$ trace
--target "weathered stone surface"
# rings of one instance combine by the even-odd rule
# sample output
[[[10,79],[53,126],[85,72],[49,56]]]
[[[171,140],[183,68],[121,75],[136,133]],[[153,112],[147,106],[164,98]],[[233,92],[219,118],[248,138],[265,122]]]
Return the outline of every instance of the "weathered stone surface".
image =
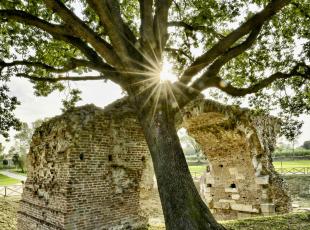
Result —
[[[26,182],[18,215],[18,230],[63,229],[90,230],[97,229],[133,229],[146,227],[147,220],[142,214],[139,204],[140,188],[151,187],[149,177],[153,178],[152,170],[144,170],[150,166],[149,153],[142,132],[133,115],[125,112],[118,114],[112,110],[107,109],[103,110],[92,105],[88,105],[73,110],[50,120],[37,129],[33,137],[29,157],[30,167],[28,173],[28,178]],[[127,119],[122,119],[123,114]],[[145,172],[151,172],[150,176]]]
[[[272,203],[267,203],[259,205],[261,206],[261,210],[264,215],[270,215],[275,213],[275,205]]]
[[[200,99],[188,105],[184,110],[183,115],[179,120],[179,126],[186,128],[188,132],[200,145],[209,162],[210,168],[210,172],[208,173],[206,183],[213,184],[208,189],[208,196],[201,196],[208,198],[207,202],[217,219],[228,219],[243,215],[248,212],[252,215],[254,213],[262,214],[260,203],[270,203],[274,204],[276,212],[280,213],[291,211],[291,203],[290,198],[287,193],[287,186],[275,171],[272,164],[271,153],[274,149],[276,137],[279,130],[279,123],[277,119],[266,116],[256,116],[252,114],[250,110],[240,108],[233,106],[227,106],[211,101]],[[229,199],[239,204],[230,203],[231,211],[221,208],[217,202]]]
[[[247,204],[241,204],[237,203],[235,204],[231,204],[231,209],[233,210],[245,212],[258,213],[259,213],[259,210],[255,208],[252,207],[254,206]]]
[[[239,200],[240,198],[240,194],[232,194],[231,197],[233,200]]]
[[[139,125],[133,112],[123,99],[103,109],[90,105],[74,109],[50,120],[37,129],[33,137],[29,157],[30,166],[18,216],[18,230],[47,229],[71,229],[82,230],[105,229],[128,229],[145,228],[148,219],[141,210],[139,202],[141,189],[151,189],[154,182],[152,164],[146,143]],[[201,99],[189,104],[178,116],[177,126],[186,128],[191,136],[199,142],[210,163],[210,172],[205,174],[206,186],[202,195],[214,215],[219,219],[230,219],[248,215],[265,214],[266,205],[261,207],[261,203],[273,204],[276,212],[286,212],[290,210],[290,199],[286,192],[286,185],[274,170],[271,160],[271,156],[278,127],[277,121],[273,118],[263,116],[257,117],[251,115],[250,111]]]

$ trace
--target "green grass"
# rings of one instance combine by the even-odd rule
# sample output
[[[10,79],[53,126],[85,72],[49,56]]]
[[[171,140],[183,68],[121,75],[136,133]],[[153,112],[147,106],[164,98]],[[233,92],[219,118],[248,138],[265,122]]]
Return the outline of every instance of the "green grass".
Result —
[[[310,156],[310,150],[306,149],[298,148],[297,149],[293,149],[277,150],[271,154],[275,157],[286,157],[303,156]]]
[[[229,230],[240,230],[238,229],[247,230],[284,230],[293,230],[310,229],[310,212],[301,212],[299,213],[294,213],[282,215],[263,217],[252,218],[240,220],[227,221],[221,223]]]
[[[189,166],[190,171],[193,172],[204,172],[206,169],[206,165],[198,165],[196,166]]]
[[[282,163],[282,167],[285,168],[303,167],[310,167],[310,160],[297,160],[293,161],[283,161]],[[197,173],[201,173],[205,171],[206,170],[206,166],[204,165],[200,165],[196,166],[189,166],[189,168],[191,172],[192,173],[196,172]],[[276,168],[280,168],[281,166],[281,162],[273,162],[273,164]]]
[[[20,180],[19,180],[5,176],[1,174],[0,175],[0,186],[4,186],[9,185],[16,184],[20,183]]]
[[[298,212],[300,213],[295,213],[265,217],[260,217],[228,221],[220,221],[220,223],[224,225],[227,230],[303,230],[310,229],[310,212]],[[163,230],[166,228],[162,225],[157,226],[151,226],[148,230]]]
[[[296,160],[294,161],[282,161],[282,167],[285,168],[303,167],[310,167],[310,160]],[[281,166],[281,162],[273,162],[273,164],[276,168],[280,168]]]

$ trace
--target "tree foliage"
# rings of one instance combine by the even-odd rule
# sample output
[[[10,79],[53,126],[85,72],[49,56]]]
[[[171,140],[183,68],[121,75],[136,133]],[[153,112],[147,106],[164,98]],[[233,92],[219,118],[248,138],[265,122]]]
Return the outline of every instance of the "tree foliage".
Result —
[[[302,146],[302,147],[306,149],[310,149],[310,141],[305,141]]]
[[[35,129],[39,127],[43,122],[48,120],[48,118],[44,118],[46,119],[39,119],[33,122],[30,126],[26,123],[25,122],[21,122],[20,128],[18,132],[15,134],[14,139],[14,151],[16,151],[18,155],[23,156],[27,154],[29,150],[33,133],[34,133]]]
[[[3,163],[4,166],[7,166],[8,164],[8,160],[7,159],[3,159],[2,163]]]
[[[0,18],[1,22],[0,33],[0,80],[7,81],[12,77],[28,78],[33,82],[36,94],[45,96],[54,90],[64,90],[64,80],[110,80],[121,85],[128,92],[128,86],[155,77],[150,75],[142,77],[140,73],[155,72],[160,71],[162,60],[168,60],[174,65],[174,71],[179,77],[179,81],[173,85],[184,97],[193,98],[192,90],[199,92],[211,88],[216,88],[229,95],[239,97],[249,94],[250,105],[257,109],[282,109],[284,117],[295,117],[310,110],[309,72],[309,56],[310,52],[309,31],[309,18],[310,6],[303,0],[288,1],[282,0],[273,0],[203,1],[199,0],[179,1],[128,0],[99,2],[90,0],[67,0],[63,1],[33,0],[24,1],[12,0],[0,2]],[[17,104],[16,98],[6,96],[7,88],[1,87],[1,101],[6,101],[6,105],[1,112],[1,134],[7,136],[7,129],[18,124],[11,112]],[[64,109],[70,108],[80,98],[74,89],[71,98],[64,101]],[[179,95],[174,95],[180,107],[188,102]]]
[[[6,138],[8,137],[8,132],[11,126],[17,129],[19,128],[20,124],[19,120],[14,117],[14,113],[13,112],[18,104],[19,104],[16,97],[11,97],[8,95],[8,91],[9,91],[8,87],[4,85],[0,86],[0,135],[1,135]]]

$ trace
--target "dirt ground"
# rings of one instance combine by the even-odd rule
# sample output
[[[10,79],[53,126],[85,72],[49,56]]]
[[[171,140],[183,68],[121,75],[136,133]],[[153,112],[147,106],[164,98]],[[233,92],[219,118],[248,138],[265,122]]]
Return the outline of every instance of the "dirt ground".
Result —
[[[310,229],[310,212],[299,212],[295,213],[268,217],[262,217],[240,220],[221,222],[228,230],[305,230]],[[0,197],[0,230],[16,230],[16,214],[18,206],[18,199],[14,198],[4,198]],[[158,207],[157,198],[159,202],[159,197],[148,200],[148,196],[146,193],[142,203],[144,202],[144,211],[153,214],[150,220],[150,226],[149,230],[164,230],[165,228],[163,223],[162,214]]]

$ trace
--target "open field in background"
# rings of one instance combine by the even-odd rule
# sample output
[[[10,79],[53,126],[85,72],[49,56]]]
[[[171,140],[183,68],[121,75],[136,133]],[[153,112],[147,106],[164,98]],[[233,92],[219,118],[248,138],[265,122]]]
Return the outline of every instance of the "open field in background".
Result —
[[[192,172],[196,172],[200,173],[201,171],[201,173],[205,171],[206,171],[206,165],[198,165],[196,166],[189,166],[189,170]]]
[[[290,161],[282,161],[282,167],[284,168],[288,168],[305,167],[310,167],[310,160],[294,160]],[[205,171],[206,170],[206,166],[204,165],[199,165],[195,166],[189,166],[189,168],[192,174],[195,173],[201,173]],[[273,162],[273,164],[276,168],[280,168],[281,166],[281,162]]]
[[[272,153],[273,157],[286,157],[303,156],[310,156],[310,150],[308,149],[296,148],[298,149],[289,149],[283,150],[279,151],[281,150],[276,150],[276,151]]]
[[[0,186],[4,186],[8,185],[19,184],[20,182],[20,180],[15,179],[5,176],[1,174],[0,175]]]
[[[282,166],[283,168],[287,168],[304,167],[310,167],[310,160],[294,160],[290,161],[282,161]],[[276,168],[280,168],[281,166],[281,162],[279,161],[277,162],[273,162],[273,164]]]

